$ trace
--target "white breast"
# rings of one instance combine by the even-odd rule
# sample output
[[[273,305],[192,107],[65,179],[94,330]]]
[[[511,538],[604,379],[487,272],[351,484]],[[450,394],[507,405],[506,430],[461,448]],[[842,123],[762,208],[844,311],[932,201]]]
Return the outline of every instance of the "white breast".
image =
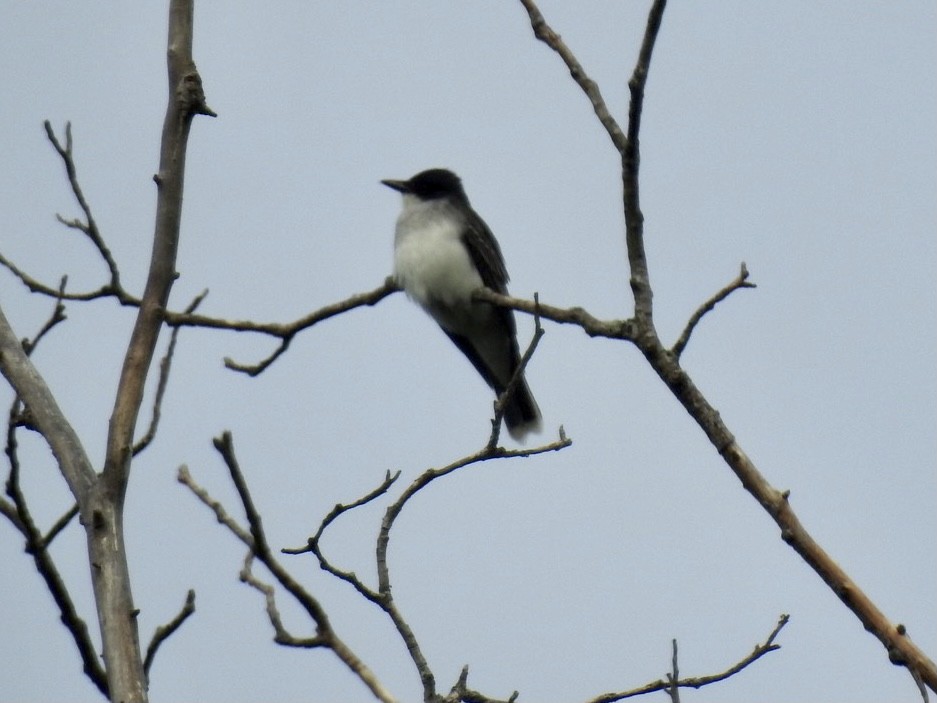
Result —
[[[457,213],[448,203],[436,201],[425,202],[406,194],[403,199],[403,209],[397,221],[394,257],[394,276],[407,294],[425,308],[439,306],[456,306],[470,301],[472,291],[484,284],[461,240],[462,222]]]

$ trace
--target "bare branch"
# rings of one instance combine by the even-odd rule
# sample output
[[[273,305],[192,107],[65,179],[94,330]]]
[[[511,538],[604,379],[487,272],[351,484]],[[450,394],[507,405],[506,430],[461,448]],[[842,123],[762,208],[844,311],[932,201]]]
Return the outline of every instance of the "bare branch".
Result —
[[[706,314],[714,309],[716,305],[740,288],[755,288],[756,284],[747,281],[749,274],[746,265],[742,262],[739,275],[729,284],[723,288],[705,302],[694,312],[683,331],[671,350],[675,359],[679,359],[688,343],[691,335],[701,320]]]
[[[69,486],[79,503],[87,496],[96,479],[96,475],[76,433],[58,406],[49,388],[29,359],[21,343],[16,337],[0,308],[0,371],[6,378],[29,412],[31,426],[35,427],[48,443]]]
[[[85,622],[79,615],[65,583],[55,564],[47,547],[57,532],[54,526],[45,539],[33,520],[19,482],[20,467],[17,451],[16,428],[15,418],[18,403],[14,402],[9,418],[5,451],[10,463],[10,471],[6,485],[6,492],[12,502],[0,501],[0,510],[23,535],[25,542],[25,551],[32,556],[37,571],[44,582],[59,610],[61,620],[70,634],[77,647],[82,660],[85,673],[103,695],[108,696],[107,676],[99,658]],[[62,518],[55,524],[64,526]],[[75,509],[66,514],[74,514]]]
[[[521,0],[522,5],[527,10],[535,37],[543,42],[559,55],[569,70],[571,75],[590,101],[597,116],[617,149],[623,153],[626,146],[626,138],[617,122],[610,113],[597,85],[585,72],[578,60],[556,32],[549,26],[533,0]]]
[[[622,156],[623,204],[626,227],[626,245],[630,271],[630,284],[634,299],[635,318],[640,321],[642,333],[653,339],[657,338],[653,325],[653,297],[644,244],[643,229],[644,217],[640,207],[639,184],[640,154],[639,135],[644,99],[644,93],[652,54],[666,4],[666,0],[655,0],[650,10],[639,57],[629,84],[631,98],[629,106],[628,137]]]
[[[43,546],[47,548],[58,535],[75,518],[79,511],[78,504],[76,503],[58,519],[46,533],[42,540]]]
[[[336,577],[348,583],[353,587],[366,599],[382,607],[382,595],[368,587],[357,576],[354,572],[342,570],[333,565],[322,552],[320,542],[325,530],[340,516],[349,511],[367,504],[386,493],[401,474],[400,470],[394,473],[387,471],[381,484],[364,496],[348,504],[336,504],[322,521],[315,534],[308,539],[306,547],[280,550],[285,554],[295,555],[311,552],[317,557],[321,568]]]
[[[67,282],[67,275],[61,278],[55,305],[51,315],[33,338],[32,340],[23,339],[22,346],[28,357],[31,354],[43,337],[58,324],[66,319],[65,312],[65,307],[62,301],[64,295]]]
[[[198,499],[214,513],[217,521],[225,527],[250,549],[253,549],[254,542],[250,532],[241,527],[234,519],[230,517],[220,502],[212,498],[208,492],[194,481],[187,466],[183,465],[177,471],[177,481],[187,487]]]
[[[178,480],[190,488],[199,499],[213,510],[217,519],[249,547],[252,553],[270,572],[281,586],[300,604],[316,625],[317,631],[316,637],[300,645],[287,641],[281,643],[290,646],[319,646],[328,648],[365,684],[376,698],[386,703],[393,703],[395,699],[374,674],[364,663],[336,634],[325,611],[316,598],[306,591],[278,561],[267,543],[260,514],[254,503],[234,452],[232,436],[227,431],[214,440],[214,446],[221,455],[228,469],[248,519],[249,530],[245,530],[230,518],[219,502],[212,499],[207,492],[196,484],[185,467],[179,469]],[[268,605],[268,617],[272,594],[268,595],[268,586],[253,578],[249,569],[242,573],[242,579],[265,595]]]
[[[500,294],[486,288],[478,288],[473,293],[473,299],[487,302],[503,307],[523,312],[562,324],[571,324],[581,327],[589,336],[634,341],[637,334],[637,329],[633,320],[612,320],[606,321],[596,318],[581,307],[561,308],[545,304],[538,301],[532,301]]]
[[[107,265],[110,275],[110,282],[105,288],[120,301],[125,304],[132,299],[121,286],[118,267],[98,228],[90,207],[84,195],[77,177],[77,171],[73,155],[73,142],[70,122],[66,123],[65,129],[66,143],[63,147],[55,134],[50,122],[46,119],[44,126],[47,137],[63,161],[72,191],[85,217],[84,223],[76,219],[68,220],[57,214],[57,219],[66,226],[83,232],[93,244]]]
[[[502,420],[508,403],[516,387],[532,357],[544,333],[540,320],[539,310],[535,308],[534,320],[535,324],[535,330],[534,335],[505,389],[494,402],[494,416],[491,421],[492,429],[487,446],[490,450],[498,444]],[[539,306],[539,296],[535,292],[534,299],[535,306]]]
[[[274,641],[283,646],[303,648],[329,647],[327,638],[319,636],[307,638],[298,638],[289,633],[284,626],[275,601],[275,590],[272,586],[261,581],[252,574],[252,565],[255,555],[250,550],[245,557],[245,561],[239,576],[240,580],[258,591],[264,596],[268,618],[274,629]]]
[[[151,422],[145,434],[133,447],[133,457],[147,448],[155,437],[161,414],[162,401],[168,384],[169,374],[180,328],[176,327],[172,331],[166,353],[160,363],[160,373],[152,410]],[[186,309],[186,313],[191,313],[197,308],[209,292],[206,290],[194,298]]]
[[[149,673],[152,663],[159,648],[195,611],[195,591],[191,589],[187,592],[187,596],[183,606],[179,613],[170,621],[167,624],[157,627],[147,649],[143,665],[145,674],[149,677]]]
[[[667,681],[669,685],[668,692],[672,703],[680,703],[679,687],[678,648],[677,639],[672,639],[672,671],[667,676]]]
[[[391,277],[388,277],[382,285],[371,291],[351,296],[341,301],[323,307],[291,323],[255,323],[247,321],[234,322],[193,315],[179,316],[167,314],[167,323],[174,326],[179,325],[210,327],[243,331],[261,332],[281,339],[281,344],[272,354],[256,364],[250,365],[237,363],[229,358],[224,359],[227,368],[245,373],[251,376],[257,376],[265,370],[285,351],[296,334],[320,322],[358,307],[375,305],[389,295],[400,289]]]
[[[561,426],[558,440],[536,448],[521,450],[507,450],[503,448],[487,446],[477,453],[460,459],[440,469],[428,469],[409,485],[395,502],[387,508],[378,535],[376,554],[380,600],[375,601],[389,616],[401,637],[420,676],[424,691],[424,700],[429,701],[436,697],[435,678],[410,626],[397,607],[392,594],[387,555],[391,530],[395,521],[409,500],[433,481],[464,467],[493,459],[529,456],[563,449],[571,444]]]
[[[671,692],[675,688],[692,688],[697,689],[726,679],[737,674],[768,653],[781,648],[774,642],[779,633],[789,620],[789,615],[783,614],[765,642],[756,645],[751,653],[724,671],[716,674],[685,679],[677,679],[676,642],[674,641],[672,662],[673,674],[668,674],[667,680],[658,680],[627,691],[604,694],[589,700],[588,703],[611,703],[617,701],[661,691]],[[672,692],[670,700],[675,700]]]
[[[650,10],[639,56],[629,84],[630,100],[627,140],[615,142],[622,157],[623,203],[626,226],[626,241],[635,307],[634,320],[627,321],[628,335],[620,335],[634,342],[660,377],[701,428],[745,487],[772,517],[781,529],[782,538],[787,541],[884,645],[892,662],[907,667],[916,681],[920,680],[933,690],[937,690],[937,667],[908,637],[903,628],[890,622],[884,614],[805,530],[790,507],[787,496],[769,484],[739,446],[719,415],[680,366],[677,355],[663,346],[653,325],[653,297],[644,245],[643,216],[640,208],[639,187],[640,150],[639,136],[646,86],[651,59],[667,0],[655,0]],[[478,298],[517,309],[513,300],[499,299],[488,291],[476,293]],[[536,24],[538,17],[530,12],[532,0],[521,0]],[[564,46],[551,42],[551,47],[560,52],[569,50]],[[579,83],[588,96],[591,90],[590,85]],[[552,319],[544,309],[542,316]]]
[[[109,284],[103,286],[93,291],[82,293],[64,293],[61,297],[56,289],[41,282],[30,276],[20,269],[0,252],[0,265],[6,268],[24,284],[32,293],[36,293],[53,298],[72,301],[86,301],[115,296]]]
[[[519,696],[519,692],[515,690],[508,698],[504,700],[491,698],[467,687],[467,680],[469,668],[466,664],[462,670],[456,684],[452,688],[447,696],[442,700],[446,703],[514,703]]]

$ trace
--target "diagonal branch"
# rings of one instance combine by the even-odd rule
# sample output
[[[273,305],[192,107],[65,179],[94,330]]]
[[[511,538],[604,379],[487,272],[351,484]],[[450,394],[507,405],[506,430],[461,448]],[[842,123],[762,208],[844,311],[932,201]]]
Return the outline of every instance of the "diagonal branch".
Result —
[[[6,492],[12,502],[0,501],[0,510],[23,535],[25,542],[25,551],[32,556],[37,571],[45,583],[47,589],[58,607],[61,621],[70,634],[78,649],[85,673],[103,695],[108,696],[107,677],[85,622],[79,615],[65,583],[47,547],[66,521],[60,519],[44,538],[33,519],[19,481],[20,468],[17,450],[16,419],[19,404],[17,400],[11,409],[7,430],[6,452],[10,465],[10,471],[6,485]],[[65,516],[72,516],[78,511],[74,507]]]
[[[307,540],[307,545],[301,548],[290,549],[286,548],[280,551],[285,554],[295,555],[311,552],[316,556],[321,568],[337,578],[350,584],[361,595],[368,600],[380,606],[382,598],[380,594],[367,586],[354,572],[342,570],[337,567],[326,557],[321,548],[321,539],[326,529],[340,516],[356,508],[363,506],[384,495],[401,475],[400,470],[392,474],[388,470],[382,483],[367,494],[348,504],[336,504],[322,521],[315,534]]]
[[[95,472],[73,428],[60,409],[51,391],[35,367],[0,309],[0,372],[9,382],[28,411],[31,425],[36,428],[49,445],[59,467],[73,494],[80,503],[88,495],[95,480]]]
[[[507,450],[501,447],[486,446],[477,453],[464,457],[440,469],[428,469],[410,484],[396,501],[388,507],[383,518],[377,540],[376,557],[378,576],[378,592],[382,598],[377,602],[391,619],[404,643],[421,679],[425,701],[436,700],[435,678],[410,626],[397,607],[393,597],[387,555],[391,531],[397,518],[410,499],[435,480],[467,466],[495,459],[528,456],[564,449],[572,444],[560,427],[560,436],[556,441],[536,448],[521,450]]]
[[[157,627],[147,648],[143,666],[145,672],[148,678],[151,666],[160,647],[168,638],[178,630],[181,626],[195,611],[195,591],[191,589],[187,592],[187,596],[183,606],[177,615],[171,620],[167,624]]]
[[[191,325],[203,327],[213,327],[243,331],[261,332],[280,338],[281,343],[273,353],[256,364],[240,364],[226,357],[225,364],[227,368],[245,373],[251,376],[257,376],[265,370],[282,354],[287,350],[294,336],[300,332],[318,323],[358,307],[375,305],[389,295],[399,290],[392,277],[388,277],[382,285],[371,291],[351,296],[341,301],[320,308],[291,323],[280,324],[276,323],[231,322],[192,315],[178,316],[167,314],[167,323],[171,325]]]
[[[505,389],[494,402],[495,413],[491,421],[492,429],[487,446],[490,449],[494,449],[497,445],[499,439],[502,422],[507,405],[515,389],[545,332],[540,324],[539,303],[539,296],[535,293],[534,297],[535,311],[534,316],[535,330],[534,335]]]
[[[268,618],[274,630],[274,642],[283,646],[303,648],[329,647],[329,641],[327,637],[318,636],[303,638],[292,635],[285,627],[276,604],[275,591],[274,587],[262,581],[253,575],[252,566],[255,556],[252,551],[248,551],[239,577],[242,582],[247,584],[259,592],[264,596]]]
[[[60,281],[53,312],[37,333],[31,340],[25,339],[22,342],[23,349],[27,356],[31,355],[43,337],[53,329],[57,325],[66,319],[65,310],[63,299],[67,282],[67,276],[63,276]]]
[[[47,548],[53,541],[71,522],[78,514],[78,504],[76,503],[68,510],[51,526],[42,539],[43,546]]]
[[[323,607],[283,566],[275,557],[266,539],[261,516],[255,505],[236,457],[230,432],[224,432],[221,437],[214,439],[214,446],[221,455],[229,471],[248,521],[247,531],[230,517],[218,501],[213,500],[206,491],[196,484],[185,467],[179,469],[178,480],[189,488],[200,500],[211,508],[219,521],[227,527],[249,548],[251,552],[268,570],[282,587],[300,604],[316,625],[317,631],[316,637],[308,640],[276,641],[291,646],[325,647],[331,650],[369,689],[376,698],[386,703],[393,703],[395,699],[365,663],[342,641],[334,630]],[[272,596],[269,587],[253,577],[250,572],[249,562],[245,562],[246,569],[241,572],[241,579],[264,594],[268,607],[268,616],[276,612],[275,607],[271,612]],[[272,621],[276,631],[279,614],[276,622]]]
[[[677,678],[678,671],[676,659],[676,640],[673,644],[672,674],[668,674],[666,680],[658,680],[637,688],[626,691],[603,694],[591,699],[586,703],[613,703],[617,701],[657,692],[664,691],[668,692],[673,700],[678,700],[680,696],[675,692],[679,688],[692,688],[696,689],[722,681],[741,672],[766,654],[780,649],[780,645],[775,644],[775,640],[783,627],[789,622],[789,615],[783,614],[765,642],[756,645],[751,653],[722,672],[716,674],[684,679]]]
[[[914,679],[937,691],[937,666],[910,640],[904,627],[893,624],[812,537],[802,525],[790,506],[787,492],[782,493],[768,482],[738,444],[716,410],[701,393],[679,363],[678,354],[683,349],[667,350],[661,342],[653,325],[653,297],[644,245],[643,217],[639,196],[639,173],[640,161],[639,134],[650,63],[667,0],[655,0],[650,10],[639,56],[629,84],[631,95],[627,136],[622,151],[623,206],[626,224],[626,241],[635,309],[634,320],[630,321],[630,338],[640,350],[658,375],[697,423],[740,481],[779,526],[782,537],[824,581],[841,600],[884,645],[891,661],[908,669]],[[533,0],[521,0],[528,12]],[[565,48],[553,42],[550,46],[559,52]],[[589,85],[579,84],[588,95]],[[491,298],[492,302],[514,305]]]
[[[133,299],[122,287],[118,267],[98,228],[90,207],[84,195],[77,177],[77,171],[73,155],[73,142],[70,122],[66,122],[65,131],[66,142],[64,148],[56,136],[50,122],[46,119],[44,126],[47,137],[63,161],[72,191],[85,217],[84,223],[76,219],[68,220],[57,214],[57,219],[68,227],[83,232],[93,244],[107,265],[110,275],[110,283],[101,289],[117,297],[122,304],[126,304]]]
[[[150,425],[143,437],[134,444],[132,453],[134,457],[147,448],[155,437],[161,415],[162,402],[167,386],[173,357],[180,329],[176,327],[172,331],[166,353],[160,362],[160,373],[153,405]],[[207,295],[208,291],[206,290],[194,298],[186,309],[185,313],[191,313],[197,308]]]
[[[597,116],[617,149],[622,153],[626,149],[627,140],[619,125],[610,112],[595,81],[588,76],[578,60],[559,35],[549,26],[533,0],[520,0],[529,15],[531,26],[537,39],[543,42],[559,55],[566,65],[571,75],[590,101]]]
[[[701,320],[706,314],[714,309],[716,305],[740,288],[755,288],[756,284],[747,281],[749,273],[744,262],[742,262],[739,275],[730,283],[706,301],[694,312],[680,336],[671,349],[671,353],[678,361],[689,341],[691,335]]]

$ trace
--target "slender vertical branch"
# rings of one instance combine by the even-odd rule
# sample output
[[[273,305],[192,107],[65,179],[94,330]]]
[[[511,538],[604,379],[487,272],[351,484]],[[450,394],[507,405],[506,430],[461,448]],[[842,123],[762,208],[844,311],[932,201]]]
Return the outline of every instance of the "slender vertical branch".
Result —
[[[644,102],[644,94],[652,55],[667,0],[655,0],[650,11],[642,44],[634,71],[628,85],[631,97],[629,111],[626,147],[620,151],[622,159],[623,202],[626,227],[627,254],[630,268],[630,283],[634,299],[635,318],[642,327],[642,334],[656,336],[653,326],[653,298],[644,244],[644,217],[640,207],[639,173],[640,167],[640,146],[639,135]]]
[[[623,204],[626,223],[626,240],[635,308],[634,326],[629,338],[641,351],[664,383],[685,408],[742,483],[780,527],[782,537],[824,581],[842,601],[883,644],[892,663],[907,667],[916,682],[937,691],[937,666],[911,641],[903,625],[894,625],[811,536],[802,525],[789,504],[788,493],[777,490],[763,476],[737,443],[717,411],[702,394],[679,363],[679,356],[704,309],[688,326],[672,351],[664,348],[653,326],[652,293],[644,244],[643,216],[639,196],[640,148],[639,137],[645,90],[652,55],[667,0],[655,0],[651,7],[638,59],[629,83],[630,100],[627,136],[623,148],[616,143],[622,158]],[[578,65],[568,48],[558,40],[558,35],[541,27],[545,22],[539,12],[532,12],[533,0],[521,0],[530,15],[535,34],[563,57],[568,66]],[[600,119],[605,123],[596,102],[597,90],[577,78],[580,86],[592,102]],[[747,272],[743,269],[738,288],[742,286]]]
[[[170,290],[176,275],[175,266],[181,220],[185,162],[188,136],[193,118],[196,114],[215,114],[206,106],[200,78],[192,59],[193,0],[173,0],[170,6],[169,36],[167,58],[170,94],[162,135],[159,170],[155,178],[158,189],[155,231],[148,277],[124,362],[110,425],[104,473],[110,489],[122,495],[126,485],[132,448],[132,437],[142,400],[147,373],[152,360]]]
[[[163,319],[163,314],[174,278],[180,226],[187,140],[192,120],[195,114],[213,114],[206,106],[199,76],[192,59],[193,0],[173,0],[170,4],[167,59],[169,83],[169,97],[162,135],[159,170],[156,179],[158,191],[153,247],[147,281],[123,364],[109,428],[104,468],[95,486],[90,505],[81,512],[91,514],[85,522],[95,599],[102,633],[103,651],[112,700],[129,703],[146,701],[146,681],[132,596],[123,529],[123,505],[129,477],[134,431],[142,401],[145,384]]]

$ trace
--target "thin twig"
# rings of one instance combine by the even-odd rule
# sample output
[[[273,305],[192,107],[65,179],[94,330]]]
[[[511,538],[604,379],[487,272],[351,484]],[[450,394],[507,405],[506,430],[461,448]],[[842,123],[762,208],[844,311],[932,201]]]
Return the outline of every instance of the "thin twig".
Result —
[[[559,35],[549,26],[533,0],[521,0],[522,6],[527,10],[535,37],[546,44],[559,55],[566,65],[572,77],[580,87],[591,103],[596,114],[617,149],[621,152],[625,149],[626,139],[620,127],[608,109],[597,84],[587,74],[578,60]]]
[[[409,500],[435,480],[469,465],[495,459],[528,456],[560,450],[571,445],[561,426],[558,440],[536,448],[520,450],[507,450],[501,447],[486,447],[476,453],[460,459],[440,469],[428,469],[410,484],[396,501],[388,507],[383,518],[377,540],[376,557],[378,576],[378,589],[381,599],[377,602],[390,618],[402,639],[420,676],[425,700],[430,701],[436,697],[435,678],[410,626],[397,607],[392,594],[387,555],[391,531],[395,521]]]
[[[637,688],[621,692],[603,694],[587,701],[590,703],[611,703],[621,700],[660,691],[670,691],[673,687],[697,689],[729,678],[739,673],[765,655],[781,648],[779,644],[775,644],[775,640],[783,627],[788,623],[790,617],[786,614],[782,614],[773,630],[764,642],[756,645],[751,653],[724,671],[716,674],[672,681],[670,676],[665,680],[658,680]],[[676,662],[674,658],[674,670],[676,673]]]
[[[77,516],[79,511],[77,503],[76,503],[67,511],[51,526],[42,539],[43,546],[47,548],[58,535]]]
[[[147,430],[142,438],[135,443],[132,451],[134,457],[148,447],[155,437],[161,415],[162,402],[168,383],[169,375],[180,329],[177,327],[172,330],[166,352],[160,363],[160,372],[151,415],[151,420]],[[186,309],[186,313],[192,313],[201,303],[209,292],[205,290],[194,298]]]
[[[23,349],[27,356],[31,355],[43,337],[49,332],[58,324],[66,319],[63,298],[67,281],[67,276],[63,276],[60,281],[55,304],[51,315],[31,340],[24,339],[22,342]]]
[[[255,555],[252,551],[248,551],[239,577],[242,582],[247,584],[259,592],[264,596],[268,618],[274,630],[274,641],[283,646],[303,648],[329,647],[328,639],[321,636],[302,638],[292,635],[284,626],[275,600],[275,589],[270,585],[261,581],[253,574],[252,565]]]
[[[382,595],[369,587],[353,572],[340,569],[333,564],[324,554],[321,548],[321,538],[325,531],[335,519],[349,511],[367,504],[386,493],[401,474],[400,470],[394,473],[387,471],[381,484],[364,496],[348,504],[336,504],[321,522],[319,527],[314,535],[308,539],[306,546],[294,549],[286,548],[280,550],[283,554],[295,555],[311,552],[315,555],[322,569],[343,581],[348,582],[361,596],[381,607]]]
[[[181,465],[177,472],[177,481],[187,487],[196,497],[200,501],[213,512],[217,521],[224,526],[250,549],[253,549],[254,541],[249,531],[241,527],[236,520],[230,517],[220,501],[213,499],[209,493],[194,481],[187,466]]]
[[[95,290],[83,293],[66,293],[60,296],[56,289],[39,281],[23,271],[0,252],[0,264],[7,269],[25,285],[30,292],[43,295],[54,299],[59,297],[63,300],[70,301],[89,301],[109,297],[114,297],[114,291],[108,283]],[[137,299],[136,304],[140,304]]]
[[[171,327],[179,325],[220,328],[241,331],[261,332],[281,339],[281,343],[269,356],[255,364],[240,364],[227,357],[224,362],[227,368],[254,376],[259,375],[287,350],[294,336],[300,332],[318,323],[358,307],[375,305],[389,295],[400,289],[389,276],[382,285],[371,291],[351,296],[341,301],[320,308],[291,323],[255,323],[248,321],[226,321],[194,315],[179,315],[167,313],[166,320]]]
[[[505,389],[496,399],[494,405],[494,415],[491,421],[492,428],[487,447],[492,450],[498,444],[502,421],[509,401],[513,395],[517,386],[539,343],[544,334],[540,321],[539,309],[535,309],[534,319],[535,331],[530,343],[519,361],[518,365]],[[539,296],[535,292],[534,299],[535,306],[539,306]]]
[[[66,585],[47,547],[54,535],[53,530],[44,538],[33,519],[19,481],[20,468],[17,447],[15,416],[18,412],[19,401],[15,401],[10,413],[5,451],[10,463],[10,471],[6,484],[6,493],[10,497],[15,513],[15,518],[6,511],[7,502],[3,502],[1,511],[24,536],[26,552],[32,556],[36,569],[58,608],[61,620],[75,643],[83,663],[84,672],[103,695],[108,696],[107,675],[98,656],[85,621],[80,617]],[[63,523],[61,518],[56,524]]]
[[[515,690],[507,699],[497,699],[491,698],[479,692],[469,688],[467,684],[467,679],[469,671],[469,666],[464,666],[456,683],[452,688],[447,696],[443,699],[444,703],[514,703],[519,696],[519,692]]]
[[[212,509],[218,520],[237,536],[264,565],[282,587],[300,604],[316,625],[317,632],[314,639],[307,640],[312,646],[328,648],[367,686],[374,696],[384,703],[394,703],[395,699],[370,669],[338,636],[334,630],[325,611],[317,599],[308,592],[278,561],[267,543],[260,514],[256,507],[236,457],[230,432],[224,432],[221,437],[214,439],[214,446],[221,455],[226,465],[248,519],[249,531],[243,528],[227,514],[222,505],[194,482],[186,467],[179,467],[178,480],[185,485],[206,505]],[[251,576],[248,569],[245,582],[261,592],[267,597],[266,585]],[[283,642],[293,647],[297,644]],[[242,569],[242,578],[246,575]]]
[[[122,288],[118,267],[98,228],[90,207],[84,195],[77,177],[77,171],[73,155],[73,142],[70,122],[66,122],[65,131],[66,144],[63,148],[50,123],[47,119],[44,124],[47,137],[61,158],[74,196],[85,216],[85,221],[68,220],[59,215],[58,220],[70,228],[83,232],[93,244],[105,262],[110,274],[110,281],[106,288],[123,304],[131,303],[132,297]]]
[[[734,280],[711,297],[698,308],[691,317],[680,336],[671,349],[675,359],[679,359],[686,347],[694,330],[704,316],[715,308],[718,303],[725,299],[735,291],[741,288],[755,288],[756,284],[748,282],[749,273],[744,262],[742,261],[739,274]]]
[[[153,635],[147,648],[143,666],[146,676],[149,677],[149,673],[152,663],[159,648],[168,638],[178,630],[188,617],[190,617],[195,611],[195,591],[191,589],[187,592],[187,596],[183,606],[177,615],[170,621],[164,625],[157,627]]]
[[[678,685],[679,679],[678,656],[678,645],[676,639],[672,639],[672,670],[667,676],[667,680],[670,685],[668,689],[668,693],[672,703],[680,703],[679,687]]]

